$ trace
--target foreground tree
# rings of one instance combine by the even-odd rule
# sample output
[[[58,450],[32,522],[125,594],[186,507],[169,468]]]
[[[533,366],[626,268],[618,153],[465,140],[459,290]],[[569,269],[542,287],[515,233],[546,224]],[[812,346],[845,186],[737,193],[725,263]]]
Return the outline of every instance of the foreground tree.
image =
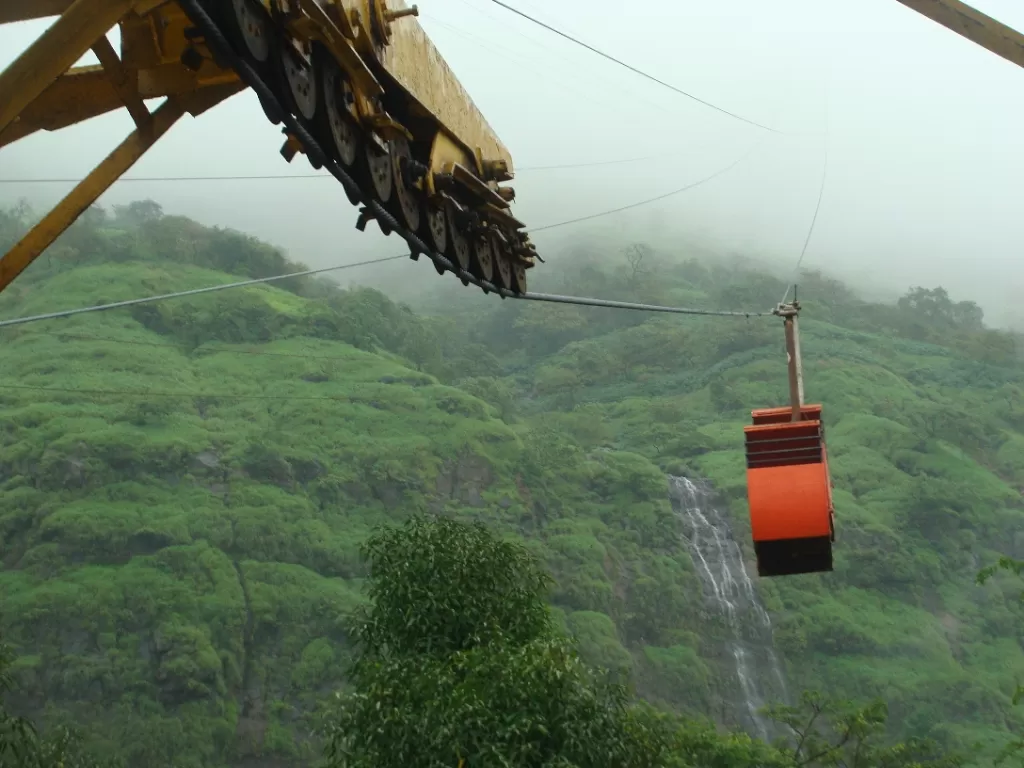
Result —
[[[886,743],[885,735],[888,710],[884,701],[876,700],[864,705],[833,701],[813,692],[804,692],[798,706],[776,706],[768,709],[769,717],[785,726],[791,736],[783,750],[790,766],[797,768],[955,768],[963,763],[957,756],[945,754],[930,740],[914,739],[894,744]]]
[[[689,721],[632,700],[625,687],[582,663],[571,641],[554,628],[546,598],[552,580],[523,546],[499,538],[479,524],[466,524],[445,518],[415,517],[402,526],[382,529],[363,548],[369,565],[368,590],[370,601],[355,623],[356,654],[350,670],[352,689],[340,696],[327,730],[329,768],[423,768],[495,766],[581,768],[601,767],[704,768],[951,768],[959,764],[924,742],[884,743],[886,708],[880,701],[861,707],[831,702],[808,693],[797,707],[778,707],[768,712],[790,736],[773,746],[739,733],[722,733],[712,724]]]
[[[1019,578],[1024,576],[1024,560],[1003,556],[996,563],[986,567],[977,574],[977,584],[983,585],[993,578],[1001,571],[1005,571]],[[1009,741],[1000,752],[995,761],[997,765],[1011,763],[1024,766],[1024,736],[1017,734]],[[1012,698],[1012,706],[1018,706],[1024,698],[1024,686],[1017,682]],[[1024,591],[1020,595],[1020,600],[1024,603]]]
[[[0,641],[0,767],[26,764],[32,757],[35,744],[35,732],[30,722],[22,718],[11,715],[4,704],[3,699],[13,687],[13,680],[9,673],[10,666],[14,659],[14,655],[9,646]]]
[[[468,525],[448,519],[416,517],[400,528],[386,528],[370,539],[364,551],[370,567],[369,586],[370,605],[359,618],[356,633],[358,649],[351,671],[353,690],[339,697],[339,713],[330,726],[328,749],[329,765],[339,767],[486,766],[651,766],[663,764],[665,730],[642,710],[633,707],[626,689],[592,672],[581,662],[572,644],[554,629],[546,600],[550,579],[521,545],[501,540],[479,525]]]
[[[15,657],[11,648],[0,639],[0,768],[121,768],[121,762],[104,762],[96,759],[83,749],[81,735],[71,728],[61,727],[41,737],[29,720],[13,715],[8,711],[4,700],[14,687],[14,681],[9,671]]]

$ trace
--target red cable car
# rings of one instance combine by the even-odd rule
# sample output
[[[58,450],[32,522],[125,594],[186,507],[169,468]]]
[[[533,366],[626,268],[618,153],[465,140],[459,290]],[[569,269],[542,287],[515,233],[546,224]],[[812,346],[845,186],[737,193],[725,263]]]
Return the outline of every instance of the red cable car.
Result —
[[[789,366],[791,407],[752,410],[752,425],[744,428],[746,447],[748,497],[753,540],[760,577],[833,571],[834,511],[820,405],[804,405],[799,343],[796,324],[800,304],[795,299],[792,304],[779,306],[774,312],[784,318]]]

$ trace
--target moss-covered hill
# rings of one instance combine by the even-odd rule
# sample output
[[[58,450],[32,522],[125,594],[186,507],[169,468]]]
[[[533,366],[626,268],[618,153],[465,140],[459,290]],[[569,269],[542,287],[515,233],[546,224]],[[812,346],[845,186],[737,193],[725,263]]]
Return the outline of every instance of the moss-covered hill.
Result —
[[[746,537],[741,429],[750,407],[779,403],[785,392],[780,329],[771,321],[682,319],[495,300],[457,291],[423,303],[418,315],[371,290],[339,291],[317,281],[299,280],[12,328],[0,338],[0,563],[1,630],[18,651],[19,709],[83,724],[98,747],[150,766],[299,765],[319,748],[309,737],[321,701],[343,683],[348,612],[361,601],[358,547],[375,525],[426,509],[479,517],[526,537],[557,576],[556,604],[590,660],[632,673],[639,694],[697,716],[726,717],[729,684],[702,607],[700,584],[668,502],[665,473],[689,471],[712,478],[730,505],[738,538]],[[837,491],[836,573],[759,583],[793,687],[889,700],[896,732],[994,748],[1022,720],[1009,705],[1014,681],[1024,674],[1021,612],[1009,585],[975,586],[975,572],[999,553],[1022,555],[1024,459],[1021,366],[1012,337],[985,330],[973,305],[951,303],[943,293],[918,292],[895,307],[869,306],[818,275],[806,277],[804,339],[808,396],[825,404]],[[17,316],[284,272],[291,267],[275,250],[236,234],[203,228],[140,204],[108,216],[92,211],[2,297],[2,316]],[[651,253],[636,275],[623,257],[574,259],[545,286],[568,292],[731,307],[770,306],[782,293],[781,283],[750,268],[668,260]],[[0,241],[24,227],[16,212],[0,216]]]

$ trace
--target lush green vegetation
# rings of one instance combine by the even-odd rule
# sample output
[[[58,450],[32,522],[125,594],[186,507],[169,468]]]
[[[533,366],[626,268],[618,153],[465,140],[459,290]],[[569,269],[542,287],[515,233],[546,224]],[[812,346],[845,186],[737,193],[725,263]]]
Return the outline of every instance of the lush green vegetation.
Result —
[[[53,728],[47,733],[40,735],[31,721],[24,716],[12,714],[5,705],[4,698],[15,686],[9,671],[16,656],[7,644],[0,642],[0,768],[115,768],[123,764],[118,760],[107,757],[98,759],[83,748],[81,733],[65,724]]]
[[[345,689],[358,631],[351,616],[367,603],[361,548],[378,527],[423,512],[477,520],[520,539],[552,575],[553,626],[574,636],[585,661],[607,668],[644,700],[690,718],[726,721],[730,668],[705,617],[700,585],[667,498],[665,473],[695,473],[713,479],[728,504],[738,540],[747,536],[741,430],[750,408],[783,403],[786,391],[782,333],[774,319],[683,318],[498,300],[436,278],[437,292],[409,309],[370,289],[339,290],[322,281],[303,279],[16,327],[1,333],[0,630],[15,650],[10,711],[31,715],[46,733],[70,721],[81,726],[90,751],[152,766],[226,766],[261,757],[296,766],[321,755],[314,733],[335,690]],[[913,291],[892,307],[866,303],[823,275],[801,277],[807,398],[824,403],[836,488],[838,541],[834,574],[758,582],[793,689],[820,689],[856,701],[885,700],[890,739],[930,738],[985,765],[1024,724],[1011,699],[1024,672],[1018,588],[1007,574],[978,585],[975,574],[1000,556],[1024,556],[1024,379],[1015,336],[984,328],[978,308],[931,289]],[[136,204],[109,214],[92,210],[0,298],[2,317],[19,316],[285,272],[294,267],[270,246]],[[567,253],[548,266],[545,290],[729,309],[768,309],[784,292],[784,284],[755,265],[698,262],[637,247],[628,254]],[[727,742],[688,719],[676,751],[704,764],[742,765],[734,755],[716,762],[684,744]],[[0,247],[24,229],[26,211],[0,214]]]
[[[838,704],[809,693],[798,706],[776,706],[770,714],[789,727],[789,736],[770,746],[742,736],[721,734],[711,726],[664,713],[631,699],[626,686],[581,661],[575,642],[555,626],[547,599],[550,580],[536,559],[518,542],[500,539],[482,525],[435,517],[412,517],[402,528],[388,526],[371,537],[364,549],[370,564],[368,579],[370,603],[355,621],[356,651],[350,674],[353,689],[339,698],[337,709],[329,714],[328,764],[333,767],[466,765],[614,767],[683,766],[866,768],[870,766],[955,768],[960,762],[923,739],[885,745],[886,705],[879,699],[864,708]]]
[[[446,518],[414,518],[405,529],[386,529],[368,541],[370,609],[355,624],[358,654],[351,675],[353,690],[342,699],[328,749],[332,764],[340,766],[393,766],[486,765],[646,766],[659,764],[660,747],[652,729],[631,715],[626,688],[591,678],[569,641],[556,630],[545,601],[548,578],[520,544],[498,540],[479,524],[465,525]]]

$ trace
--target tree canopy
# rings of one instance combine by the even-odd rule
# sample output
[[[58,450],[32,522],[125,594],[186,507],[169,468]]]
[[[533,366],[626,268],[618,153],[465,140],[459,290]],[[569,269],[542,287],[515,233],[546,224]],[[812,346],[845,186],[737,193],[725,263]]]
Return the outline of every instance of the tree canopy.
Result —
[[[466,523],[445,517],[415,516],[402,525],[382,528],[367,541],[362,552],[369,562],[368,591],[371,602],[358,612],[353,631],[358,640],[351,668],[351,689],[339,695],[327,727],[329,768],[387,767],[502,766],[560,768],[684,766],[743,768],[953,768],[961,763],[924,739],[892,744],[885,739],[887,708],[880,699],[858,706],[806,692],[797,706],[777,706],[767,711],[790,735],[772,746],[741,734],[720,733],[714,726],[681,718],[635,701],[626,686],[580,660],[574,642],[553,623],[547,601],[550,578],[524,546],[501,538],[479,523]]]
[[[363,549],[369,563],[368,590],[372,603],[359,617],[355,631],[358,651],[351,670],[352,690],[340,696],[339,717],[332,727],[329,751],[331,766],[453,766],[464,760],[467,766],[655,766],[664,747],[655,730],[632,706],[626,688],[586,668],[570,640],[555,629],[546,600],[550,579],[522,544],[499,539],[480,524],[466,524],[451,519],[416,516],[401,527],[386,527],[371,537]]]

